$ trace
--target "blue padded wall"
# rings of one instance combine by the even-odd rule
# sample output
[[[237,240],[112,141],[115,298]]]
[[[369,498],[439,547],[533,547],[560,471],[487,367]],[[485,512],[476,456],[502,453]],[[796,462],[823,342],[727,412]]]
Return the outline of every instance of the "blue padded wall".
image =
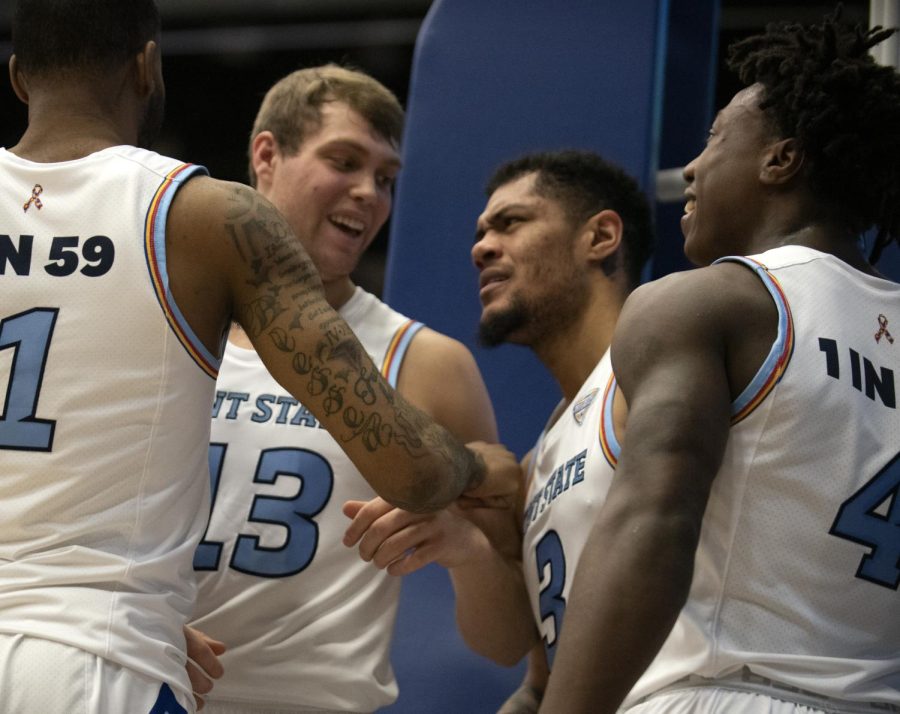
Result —
[[[611,0],[568,0],[564,3],[529,0],[436,0],[419,33],[411,79],[403,168],[398,185],[390,235],[385,296],[390,305],[473,347],[496,409],[502,440],[520,456],[528,450],[559,395],[556,385],[527,350],[510,346],[488,351],[475,346],[479,307],[476,272],[469,261],[475,222],[485,203],[484,184],[498,164],[523,153],[540,149],[583,148],[594,149],[632,173],[644,187],[650,187],[655,174],[661,103],[661,85],[668,4],[665,0],[622,2]]]
[[[497,165],[524,152],[547,149],[582,148],[595,150],[629,170],[651,196],[660,152],[666,168],[686,162],[701,147],[712,109],[719,0],[677,0],[670,11],[667,1],[568,0],[560,4],[539,0],[435,0],[419,34],[411,79],[403,160],[390,236],[385,298],[398,309],[469,345],[478,360],[495,406],[502,440],[520,456],[529,449],[558,397],[559,389],[527,349],[510,346],[488,351],[477,346],[475,339],[479,310],[476,273],[469,260],[475,221],[486,200],[482,187]],[[385,710],[393,713],[491,713],[520,682],[524,668],[502,669],[468,651],[455,629],[452,592],[446,572],[435,565],[405,579],[392,655],[401,690],[399,702]],[[654,275],[679,268],[679,251],[669,251],[655,260]],[[681,207],[669,208],[668,226],[662,228],[670,236]],[[664,75],[666,122],[662,126]]]
[[[485,205],[484,184],[498,164],[529,151],[566,148],[590,148],[625,167],[645,188],[652,187],[657,161],[668,1],[567,0],[563,4],[536,0],[435,0],[417,40],[408,102],[403,161],[391,225],[385,295],[392,306],[467,344],[475,353],[495,406],[502,440],[520,456],[529,449],[560,394],[556,385],[527,349],[509,346],[489,351],[476,346],[475,336],[480,313],[476,272],[469,261],[476,219]],[[468,651],[455,629],[452,592],[446,572],[435,565],[405,579],[392,656],[400,687],[399,702],[383,710],[396,714],[477,714],[493,712],[522,679],[523,666],[506,670]]]
[[[719,0],[680,0],[673,5],[670,11],[664,85],[663,116],[660,144],[659,164],[661,169],[684,167],[703,149],[707,133],[713,119],[718,46]],[[684,201],[657,204],[655,213],[657,244],[650,272],[653,279],[675,271],[691,268],[683,252],[683,237],[680,227]]]

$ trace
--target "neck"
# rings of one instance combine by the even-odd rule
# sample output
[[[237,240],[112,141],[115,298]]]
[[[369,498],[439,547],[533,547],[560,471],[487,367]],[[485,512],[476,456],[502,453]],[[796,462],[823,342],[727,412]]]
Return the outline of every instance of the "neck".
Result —
[[[137,142],[137,129],[133,126],[128,113],[116,98],[121,96],[120,89],[109,82],[97,82],[96,86],[83,82],[60,80],[31,93],[28,102],[28,127],[18,143],[9,150],[23,158],[41,162],[53,162],[77,159],[110,146],[127,144],[132,145]]]
[[[327,301],[332,308],[339,310],[353,295],[356,287],[350,278],[346,277],[326,282],[324,282],[324,293]]]
[[[759,253],[769,249],[786,245],[800,245],[833,255],[857,270],[874,275],[879,275],[863,254],[857,242],[845,230],[831,223],[816,221],[808,221],[783,225],[754,242],[748,250],[748,254]]]
[[[610,345],[618,316],[626,296],[622,291],[612,286],[594,297],[583,309],[579,318],[566,327],[530,346],[558,383],[566,401],[571,402]]]
[[[801,188],[773,196],[757,210],[757,222],[744,253],[755,254],[769,249],[786,245],[800,245],[833,255],[854,268],[873,275],[877,273],[862,253],[857,240],[846,230],[830,208],[814,197],[808,189]]]

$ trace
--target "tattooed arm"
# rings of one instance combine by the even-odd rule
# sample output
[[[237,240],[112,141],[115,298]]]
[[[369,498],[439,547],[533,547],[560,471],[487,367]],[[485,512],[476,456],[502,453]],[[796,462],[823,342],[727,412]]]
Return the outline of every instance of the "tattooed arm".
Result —
[[[219,352],[221,341],[232,318],[241,324],[271,374],[318,418],[337,440],[372,487],[388,501],[409,511],[428,511],[446,506],[464,490],[489,495],[496,492],[492,485],[484,484],[484,465],[445,430],[407,402],[388,385],[342,318],[327,304],[319,276],[301,244],[272,205],[251,188],[200,177],[190,181],[176,194],[167,225],[167,252],[172,293],[193,330],[215,355]]]

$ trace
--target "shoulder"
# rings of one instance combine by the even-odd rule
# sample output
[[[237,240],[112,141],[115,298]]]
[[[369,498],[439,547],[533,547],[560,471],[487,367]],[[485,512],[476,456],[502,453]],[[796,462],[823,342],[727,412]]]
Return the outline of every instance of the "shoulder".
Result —
[[[640,286],[631,294],[626,302],[626,309],[630,311],[638,310],[648,318],[658,315],[670,318],[674,312],[681,320],[690,319],[692,315],[704,316],[728,310],[748,299],[758,295],[765,296],[765,291],[761,282],[747,265],[734,262],[726,262],[672,274]]]
[[[455,388],[485,390],[479,368],[471,351],[462,342],[424,326],[415,336],[410,344],[403,362],[398,387],[403,393],[405,388],[435,393],[437,387],[453,384]]]
[[[430,366],[437,363],[446,368],[477,368],[472,353],[464,344],[457,340],[425,326],[420,329],[411,343],[407,357],[422,368]]]
[[[769,313],[772,309],[772,301],[762,281],[746,265],[729,262],[672,274],[637,288],[626,301],[616,331],[616,337],[621,339],[631,336],[641,340],[650,340],[653,344],[677,342],[683,339],[691,340],[724,337],[743,322]],[[614,361],[616,350],[614,339],[612,352]]]
[[[611,348],[614,371],[627,395],[634,380],[649,372],[659,374],[661,379],[672,379],[683,370],[716,370],[725,367],[734,392],[759,364],[774,340],[777,327],[777,309],[766,287],[752,269],[741,263],[727,262],[670,275],[639,287],[627,300],[616,328]]]
[[[213,211],[220,215],[229,210],[249,210],[261,197],[255,190],[243,184],[215,179],[205,175],[197,175],[186,181],[179,191],[173,209],[179,209],[189,217],[200,217],[204,211]]]
[[[412,340],[402,366],[397,389],[408,399],[464,441],[480,440],[494,442],[497,437],[493,411],[486,387],[475,359],[470,350],[462,342],[424,326]]]
[[[272,204],[254,189],[243,184],[215,179],[205,176],[197,176],[184,184],[176,195],[170,209],[167,226],[171,237],[204,252],[203,261],[245,265],[248,251],[259,255],[264,244],[295,252],[300,248],[285,220]],[[234,250],[223,250],[222,239],[230,239]]]

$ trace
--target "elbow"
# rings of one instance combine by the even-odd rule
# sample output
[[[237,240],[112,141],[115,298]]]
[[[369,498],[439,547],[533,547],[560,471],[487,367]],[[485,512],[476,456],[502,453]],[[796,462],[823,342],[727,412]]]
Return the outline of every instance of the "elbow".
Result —
[[[457,613],[458,628],[463,640],[472,651],[503,667],[513,667],[520,663],[539,642],[537,629],[533,627],[532,618],[519,619],[514,623],[507,623],[503,631],[483,626],[472,625],[467,627],[460,620],[459,613]]]

